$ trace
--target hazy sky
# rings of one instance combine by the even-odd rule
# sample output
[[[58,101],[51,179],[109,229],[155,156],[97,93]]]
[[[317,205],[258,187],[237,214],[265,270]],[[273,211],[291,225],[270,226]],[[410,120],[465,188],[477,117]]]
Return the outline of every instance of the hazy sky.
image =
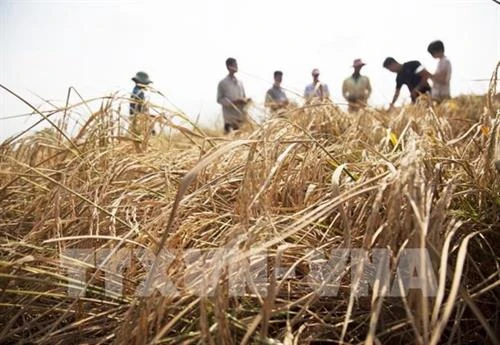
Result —
[[[323,0],[257,0],[109,1],[93,1],[77,0],[56,1],[0,0],[0,82],[35,104],[42,104],[38,96],[60,103],[64,101],[69,86],[73,86],[86,98],[104,95],[114,91],[130,92],[134,84],[130,79],[139,69],[148,72],[156,88],[194,119],[200,112],[203,123],[211,124],[221,115],[215,99],[217,82],[226,75],[224,61],[229,55],[237,58],[240,68],[239,78],[243,80],[248,95],[261,107],[265,92],[272,84],[272,72],[277,69],[284,70],[283,86],[300,94],[311,80],[310,73],[315,66],[321,70],[320,79],[328,84],[334,101],[343,102],[340,89],[343,79],[351,73],[352,59],[360,57],[367,63],[362,72],[370,77],[374,91],[370,100],[373,105],[388,104],[393,94],[395,75],[382,68],[385,56],[392,56],[402,62],[418,58],[432,73],[437,65],[426,50],[429,41],[442,39],[453,66],[452,94],[485,92],[489,83],[477,79],[489,79],[496,63],[500,60],[500,6],[489,0],[422,0],[418,1],[374,0],[343,1]],[[0,140],[19,131],[37,118],[2,119],[8,116],[25,113],[30,109],[0,89]],[[402,95],[401,101],[409,100],[406,90]]]

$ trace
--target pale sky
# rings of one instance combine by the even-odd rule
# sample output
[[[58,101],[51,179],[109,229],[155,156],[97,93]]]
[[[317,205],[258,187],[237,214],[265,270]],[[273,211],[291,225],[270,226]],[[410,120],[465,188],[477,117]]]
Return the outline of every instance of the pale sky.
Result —
[[[73,86],[86,98],[106,95],[115,91],[130,92],[134,84],[130,79],[139,69],[148,72],[155,85],[170,101],[194,119],[199,112],[203,124],[214,125],[221,116],[220,106],[215,101],[217,82],[227,74],[224,62],[230,55],[238,60],[240,71],[238,76],[244,83],[247,95],[253,98],[258,108],[262,106],[266,90],[271,86],[273,71],[277,69],[284,71],[283,86],[300,94],[311,80],[310,71],[317,66],[321,72],[320,80],[328,84],[334,102],[344,102],[341,93],[342,80],[352,73],[351,65],[354,58],[362,58],[367,64],[361,72],[370,78],[374,90],[369,103],[373,105],[389,105],[395,86],[395,75],[382,68],[384,57],[392,56],[401,62],[418,59],[432,73],[438,63],[426,52],[427,44],[436,39],[443,40],[453,67],[451,87],[453,96],[464,93],[485,93],[489,83],[475,79],[489,79],[500,56],[500,6],[489,0],[422,0],[418,1],[372,0],[344,1],[322,0],[297,1],[293,0],[261,0],[245,1],[212,0],[152,1],[74,0],[56,1],[0,0],[0,82],[36,105],[43,103],[37,96],[60,104],[64,102],[68,87]],[[37,116],[3,119],[14,115],[29,112],[29,108],[0,89],[0,140],[16,133],[36,120]],[[400,97],[400,102],[409,101],[406,89]],[[292,92],[290,98],[298,98]]]

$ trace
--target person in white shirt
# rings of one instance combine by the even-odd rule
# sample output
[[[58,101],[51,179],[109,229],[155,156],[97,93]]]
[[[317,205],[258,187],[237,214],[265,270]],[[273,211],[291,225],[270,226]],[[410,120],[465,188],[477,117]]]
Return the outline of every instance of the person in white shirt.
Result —
[[[366,107],[368,98],[369,98],[372,90],[369,78],[360,74],[362,68],[366,64],[360,59],[355,59],[353,63],[354,73],[343,81],[342,90],[343,96],[348,102],[348,112],[356,112],[361,109]]]
[[[450,98],[450,84],[452,69],[451,63],[449,59],[445,56],[445,50],[443,42],[439,40],[430,43],[427,50],[434,58],[439,59],[438,65],[434,74],[431,75],[431,80],[433,81],[433,85],[431,93],[433,99],[439,102]]]
[[[312,72],[313,82],[305,87],[304,96],[305,100],[310,100],[314,98],[319,98],[320,100],[329,99],[330,93],[329,95],[329,90],[327,84],[321,83],[319,80],[320,71],[316,68]]]

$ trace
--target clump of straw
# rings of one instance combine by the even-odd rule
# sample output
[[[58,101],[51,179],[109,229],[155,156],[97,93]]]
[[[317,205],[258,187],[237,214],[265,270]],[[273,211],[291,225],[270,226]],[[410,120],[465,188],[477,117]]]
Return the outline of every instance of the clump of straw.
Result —
[[[289,110],[285,117],[272,118],[230,140],[173,120],[174,115],[156,107],[160,125],[175,130],[168,136],[142,138],[127,132],[117,109],[122,101],[117,95],[104,100],[101,108],[69,136],[68,121],[74,108],[59,109],[65,120],[54,129],[4,142],[0,152],[0,304],[1,343],[71,344],[82,343],[103,344],[355,344],[460,344],[498,343],[499,274],[500,175],[498,171],[498,106],[490,99],[462,97],[436,107],[408,106],[392,113],[374,109],[348,115],[332,104],[314,105]],[[437,281],[433,298],[414,290],[401,297],[383,297],[384,284],[375,284],[368,297],[356,297],[360,281],[357,267],[349,260],[334,282],[325,279],[342,258],[331,253],[346,248],[389,250],[391,274],[405,249],[414,248],[428,254]],[[232,294],[234,272],[227,268],[238,261],[265,280],[265,285],[249,281]],[[132,253],[168,254],[151,267]],[[154,268],[169,278],[163,286],[157,286],[149,271]],[[72,257],[69,252],[88,248],[91,260]],[[324,296],[329,284],[337,286],[336,296]],[[148,287],[157,288],[143,297],[137,292]],[[330,262],[330,270],[317,269]],[[83,277],[68,274],[84,271]]]

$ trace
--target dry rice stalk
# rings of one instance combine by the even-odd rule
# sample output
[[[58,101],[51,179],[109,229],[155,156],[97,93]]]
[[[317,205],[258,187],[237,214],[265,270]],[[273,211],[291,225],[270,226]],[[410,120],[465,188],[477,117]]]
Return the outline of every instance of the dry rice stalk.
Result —
[[[36,112],[54,125],[52,129],[16,137],[0,145],[0,318],[0,343],[83,344],[317,344],[322,343],[363,344],[497,344],[500,270],[498,239],[500,235],[500,177],[498,164],[498,107],[490,98],[486,101],[480,97],[462,96],[430,109],[426,104],[409,105],[394,113],[368,108],[356,115],[344,113],[333,104],[314,104],[292,109],[283,117],[268,119],[254,130],[243,130],[234,141],[190,124],[184,115],[153,105],[154,122],[170,132],[148,138],[131,136],[119,111],[125,99],[117,94],[102,99],[100,110],[90,113],[91,100],[68,105],[49,113]],[[424,273],[424,288],[397,297],[394,292],[406,290],[397,265],[410,248],[420,253],[414,269]],[[346,249],[364,249],[364,260],[358,265]],[[385,249],[388,256],[377,263],[377,250]],[[72,250],[88,250],[87,256],[72,257]],[[435,296],[425,297],[430,290],[435,273]],[[365,285],[366,271],[373,279],[373,286]],[[493,77],[490,89],[494,91],[497,79]]]

